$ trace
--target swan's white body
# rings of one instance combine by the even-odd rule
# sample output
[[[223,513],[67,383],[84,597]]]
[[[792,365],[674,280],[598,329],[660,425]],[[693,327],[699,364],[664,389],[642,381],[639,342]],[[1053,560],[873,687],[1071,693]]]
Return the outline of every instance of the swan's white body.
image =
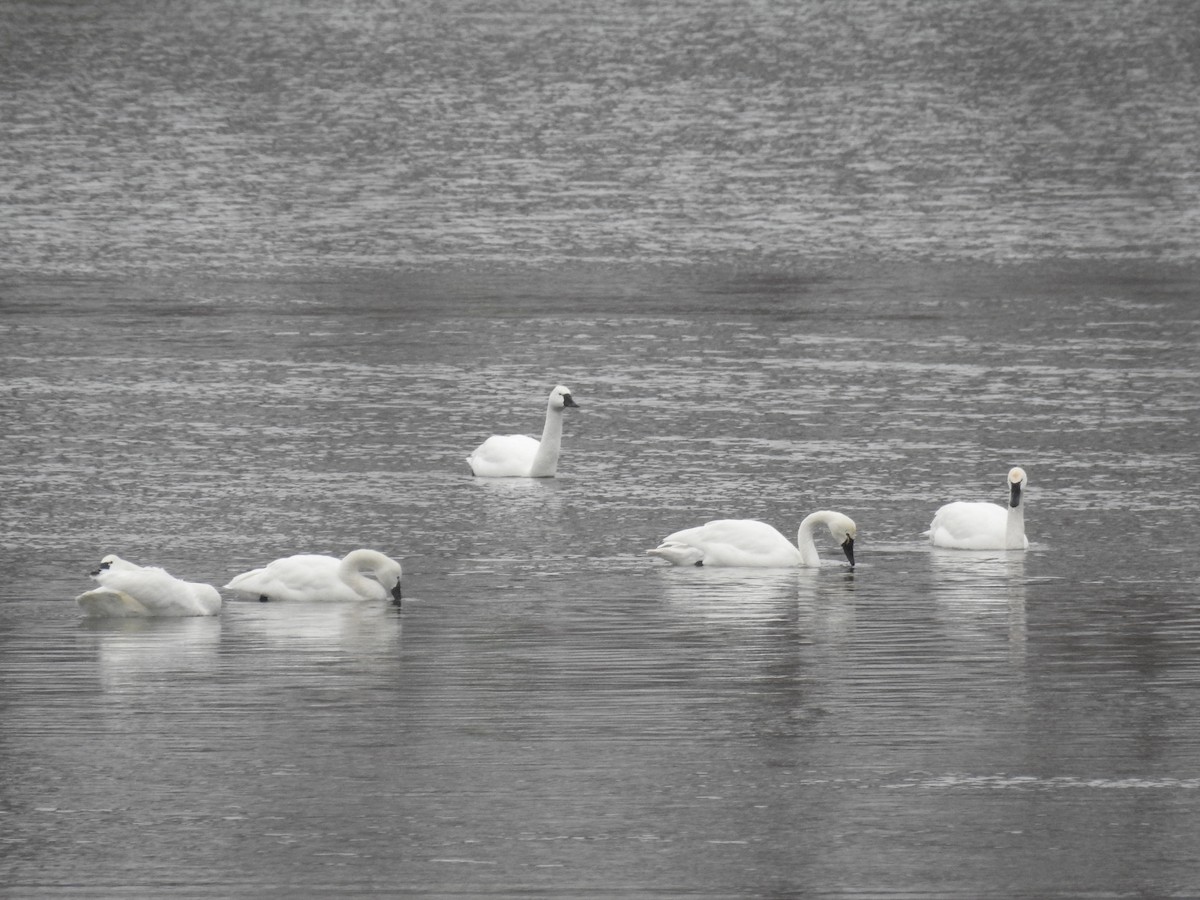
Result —
[[[988,502],[968,502],[958,501],[947,504],[938,509],[926,534],[931,544],[943,548],[969,550],[1020,550],[1028,548],[1028,540],[1025,534],[1024,523],[1026,473],[1021,467],[1015,467],[1009,471],[1007,482],[1010,494],[1008,507]]]
[[[812,536],[816,525],[826,525],[850,562],[854,566],[853,546],[857,526],[850,518],[840,513],[825,510],[812,513],[804,519],[799,528],[795,547],[774,527],[760,521],[727,519],[711,521],[703,525],[671,534],[658,547],[647,552],[665,559],[675,565],[742,567],[816,567],[822,565]]]
[[[522,434],[493,435],[476,448],[466,460],[474,476],[489,477],[555,477],[561,448],[563,409],[576,406],[569,389],[561,384],[554,388],[549,397],[541,441]]]
[[[349,602],[392,599],[399,604],[401,597],[400,583],[402,572],[400,563],[374,550],[360,549],[351,552],[341,559],[331,556],[304,554],[278,559],[263,567],[237,575],[224,587],[245,597],[267,601],[333,602]]]
[[[113,553],[103,557],[99,568],[90,573],[101,586],[77,596],[76,600],[89,617],[175,617],[216,615],[221,610],[222,600],[216,588],[208,584],[187,582],[174,577],[160,567],[144,567],[123,559]]]

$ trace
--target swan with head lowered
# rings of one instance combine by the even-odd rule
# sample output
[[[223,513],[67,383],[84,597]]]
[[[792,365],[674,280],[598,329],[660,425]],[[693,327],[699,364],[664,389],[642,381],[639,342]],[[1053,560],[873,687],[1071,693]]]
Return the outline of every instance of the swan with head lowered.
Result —
[[[399,605],[401,601],[401,581],[402,571],[400,563],[375,550],[357,549],[342,558],[312,554],[295,555],[275,560],[265,566],[235,576],[225,587],[242,596],[262,601],[349,602],[390,599]]]
[[[75,600],[89,617],[106,618],[213,616],[221,610],[222,599],[216,588],[208,584],[187,582],[172,576],[162,568],[141,566],[110,553],[102,559],[98,568],[89,573],[101,586],[80,595]]]
[[[820,525],[826,526],[853,568],[856,525],[852,519],[838,512],[823,510],[808,515],[799,526],[796,545],[792,545],[778,530],[758,520],[734,519],[714,520],[700,526],[676,532],[666,537],[658,547],[646,552],[660,557],[675,565],[735,567],[817,567],[822,564],[814,540],[814,529]]]
[[[944,505],[938,509],[927,532],[930,543],[940,548],[971,550],[1024,550],[1029,546],[1024,527],[1026,472],[1021,467],[1013,467],[1006,476],[1009,496],[1006,508],[994,503],[957,501]]]
[[[561,447],[563,420],[563,413],[566,408],[578,408],[568,387],[557,385],[550,393],[541,441],[522,434],[493,435],[476,448],[466,460],[474,476],[489,477],[523,477],[546,478],[555,476]]]

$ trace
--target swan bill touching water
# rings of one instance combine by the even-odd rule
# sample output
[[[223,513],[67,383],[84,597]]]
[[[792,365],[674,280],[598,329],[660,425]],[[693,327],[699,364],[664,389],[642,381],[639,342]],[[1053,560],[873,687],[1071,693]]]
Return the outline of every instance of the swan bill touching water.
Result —
[[[225,587],[245,597],[262,601],[325,602],[350,602],[391,599],[396,605],[401,605],[401,564],[379,552],[368,549],[357,549],[340,559],[326,555],[302,554],[278,559],[262,567],[235,576]]]
[[[1008,474],[1009,499],[1006,508],[994,503],[957,501],[944,505],[938,509],[926,534],[931,544],[940,548],[970,550],[1024,550],[1029,546],[1024,527],[1027,475],[1023,468],[1013,467]]]
[[[647,551],[651,555],[658,556],[675,565],[722,567],[817,567],[822,564],[815,543],[813,533],[817,525],[825,525],[853,568],[856,525],[852,519],[838,512],[823,510],[808,515],[799,527],[795,546],[773,527],[758,520],[732,519],[714,520],[700,526],[675,532],[664,539],[658,547]]]
[[[564,408],[578,408],[569,388],[557,384],[549,396],[541,441],[523,434],[493,435],[476,448],[466,460],[474,476],[487,477],[523,477],[546,478],[555,476],[561,448],[563,415]]]
[[[187,582],[173,576],[160,567],[145,567],[108,553],[102,560],[98,568],[89,573],[101,586],[80,595],[75,599],[88,617],[99,618],[170,617],[211,616],[221,611],[222,599],[216,588],[208,584]]]

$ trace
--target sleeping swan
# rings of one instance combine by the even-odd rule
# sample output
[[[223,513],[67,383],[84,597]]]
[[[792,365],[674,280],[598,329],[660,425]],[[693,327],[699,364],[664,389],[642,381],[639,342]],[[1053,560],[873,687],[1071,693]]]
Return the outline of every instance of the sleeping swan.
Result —
[[[1024,491],[1028,477],[1021,467],[1013,467],[1008,474],[1009,499],[1007,508],[988,502],[951,502],[938,509],[926,534],[934,546],[952,549],[977,550],[1028,549],[1028,542],[1024,528]]]
[[[555,477],[561,445],[563,410],[568,407],[578,408],[568,387],[557,385],[549,396],[543,433],[540,441],[520,434],[490,436],[466,459],[474,476],[493,477]]]
[[[144,567],[125,560],[114,554],[109,554],[102,559],[99,567],[90,574],[101,586],[80,595],[75,599],[89,617],[173,617],[217,615],[223,601],[216,588],[208,584],[187,582],[173,577],[160,567]]]
[[[330,556],[306,554],[277,559],[263,567],[237,575],[224,587],[243,596],[263,601],[304,601],[337,602],[392,599],[398,606],[401,601],[401,564],[383,554],[369,549],[357,549],[340,559]]]
[[[856,528],[854,521],[841,513],[825,510],[812,513],[803,520],[798,530],[797,545],[793,545],[773,527],[760,521],[727,519],[710,521],[704,525],[670,534],[658,547],[646,552],[665,559],[675,565],[743,567],[816,567],[822,565],[813,538],[814,527],[822,524],[826,526],[847,557],[852,568],[855,564],[853,551]]]

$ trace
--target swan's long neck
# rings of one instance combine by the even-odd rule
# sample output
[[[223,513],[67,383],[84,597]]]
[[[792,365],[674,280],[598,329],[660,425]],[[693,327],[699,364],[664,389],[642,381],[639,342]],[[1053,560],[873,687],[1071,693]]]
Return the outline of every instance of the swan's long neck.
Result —
[[[361,571],[362,567],[373,567],[376,558],[367,551],[353,551],[342,559],[339,569],[339,577],[357,593],[368,597],[380,591],[379,583],[372,580],[363,575]]]
[[[1025,543],[1024,513],[1025,505],[1025,498],[1023,490],[1019,496],[1017,506],[1008,506],[1005,536],[1005,549],[1024,549]]]
[[[828,525],[830,518],[828,511],[819,511],[806,516],[799,527],[797,538],[797,546],[801,556],[802,565],[810,567],[821,566],[821,561],[815,543],[813,532],[816,526],[823,524]]]
[[[555,477],[561,445],[563,421],[563,410],[554,408],[553,404],[548,404],[544,427],[539,447],[532,464],[530,475],[534,477]]]

